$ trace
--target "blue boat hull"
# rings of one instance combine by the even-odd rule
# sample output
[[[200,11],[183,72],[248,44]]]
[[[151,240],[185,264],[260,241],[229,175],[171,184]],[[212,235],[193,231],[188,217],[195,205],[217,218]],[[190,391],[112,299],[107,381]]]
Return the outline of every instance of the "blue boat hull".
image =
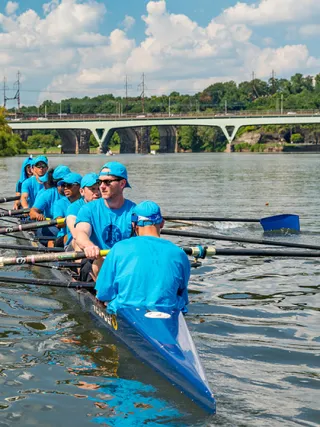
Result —
[[[108,314],[103,306],[95,303],[92,308],[94,312],[105,324],[112,333],[142,360],[150,365],[177,387],[197,404],[210,413],[216,413],[216,404],[187,325],[181,312],[173,311],[164,318],[158,317],[154,318],[146,317],[150,314],[144,309],[139,309],[132,307],[123,308],[118,311],[117,316]]]

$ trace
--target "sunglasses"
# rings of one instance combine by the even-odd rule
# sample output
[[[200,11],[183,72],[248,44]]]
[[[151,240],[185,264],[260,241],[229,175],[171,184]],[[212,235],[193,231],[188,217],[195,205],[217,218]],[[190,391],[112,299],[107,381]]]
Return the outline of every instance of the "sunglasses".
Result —
[[[112,183],[113,182],[120,181],[124,178],[117,178],[115,179],[109,179],[103,180],[99,179],[98,182],[99,185],[102,185],[103,184],[109,187]]]
[[[71,188],[76,185],[80,186],[79,185],[81,184],[77,183],[73,183],[71,184],[69,183],[63,183],[62,182],[61,187],[67,188]]]
[[[40,168],[42,169],[47,167],[47,165],[43,163],[37,163],[35,166],[35,167]]]

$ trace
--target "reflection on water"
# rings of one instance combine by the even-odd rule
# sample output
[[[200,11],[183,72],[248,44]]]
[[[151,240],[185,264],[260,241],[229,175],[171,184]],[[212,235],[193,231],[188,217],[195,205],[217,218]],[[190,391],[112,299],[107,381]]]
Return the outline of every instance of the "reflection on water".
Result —
[[[83,426],[95,423],[112,426],[150,425],[191,426],[315,426],[320,424],[320,335],[319,314],[320,264],[318,259],[304,258],[217,257],[202,261],[200,266],[192,271],[188,323],[217,401],[217,415],[212,418],[205,415],[150,369],[139,362],[125,349],[114,341],[71,301],[68,292],[51,288],[6,284],[0,294],[0,426],[53,426],[65,424]],[[280,213],[294,213],[300,215],[301,233],[297,235],[271,235],[268,239],[320,245],[320,222],[318,218],[318,204],[319,160],[317,155],[202,155],[116,156],[127,165],[133,189],[126,194],[135,201],[150,198],[160,203],[165,213],[186,212],[218,216],[259,218]],[[263,239],[260,224],[232,223],[202,223],[198,221],[192,224],[175,224],[175,228],[234,236]],[[13,188],[18,159],[0,159],[0,178],[4,188]],[[65,156],[62,161],[81,172],[88,172],[88,156]],[[223,248],[261,247],[233,242],[213,242],[209,239],[200,242]],[[90,170],[98,170],[105,160],[105,156],[90,156]],[[6,274],[17,275],[32,274],[30,268],[6,268]],[[197,239],[174,237],[172,241],[185,246],[200,243]],[[37,277],[50,274],[40,267],[35,273]],[[61,163],[61,158],[50,158],[52,165]]]

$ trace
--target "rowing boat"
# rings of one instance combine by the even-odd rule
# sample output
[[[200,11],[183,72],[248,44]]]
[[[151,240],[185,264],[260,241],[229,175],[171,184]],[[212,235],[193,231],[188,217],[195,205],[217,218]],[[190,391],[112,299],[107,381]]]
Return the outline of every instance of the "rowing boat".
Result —
[[[215,413],[216,403],[208,382],[183,314],[176,310],[169,312],[149,311],[144,308],[127,307],[118,310],[117,315],[111,315],[107,313],[106,306],[97,300],[92,292],[83,288],[77,290],[68,288],[71,295],[76,299],[83,309],[87,311],[121,342],[125,344],[137,357],[148,364],[166,378],[199,406],[210,413]],[[67,286],[72,280],[72,274],[70,270],[66,269],[62,271],[53,269],[54,276]],[[39,242],[31,241],[32,232],[23,231],[21,235],[30,239],[30,244],[40,246]]]

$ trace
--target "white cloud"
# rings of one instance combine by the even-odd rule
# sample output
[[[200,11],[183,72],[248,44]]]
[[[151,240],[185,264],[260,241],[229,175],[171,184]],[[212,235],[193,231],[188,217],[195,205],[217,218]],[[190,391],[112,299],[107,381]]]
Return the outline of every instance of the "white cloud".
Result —
[[[126,31],[127,31],[133,27],[135,23],[135,19],[132,17],[128,15],[126,15],[123,21],[123,23],[122,23],[125,30]]]
[[[243,2],[238,2],[235,6],[228,8],[221,14],[220,18],[223,22],[234,23],[247,23],[255,26],[260,25],[271,25],[280,22],[304,21],[304,20],[318,16],[320,16],[320,4],[319,0],[260,0],[259,2],[249,5]]]
[[[10,15],[15,13],[19,7],[19,4],[17,2],[9,1],[8,2],[5,9],[7,15]]]
[[[305,38],[317,36],[320,36],[320,25],[318,24],[308,24],[310,25],[305,25],[300,28],[299,30],[299,34]]]
[[[150,95],[177,90],[183,92],[196,92],[217,81],[233,80],[237,81],[248,80],[253,70],[259,78],[268,78],[273,68],[278,76],[288,76],[298,71],[304,73],[317,73],[320,66],[319,59],[310,55],[307,45],[278,43],[275,37],[257,37],[256,23],[273,25],[276,19],[291,19],[290,26],[296,24],[300,29],[300,34],[306,36],[317,33],[318,27],[306,16],[311,13],[307,7],[313,6],[314,17],[320,10],[320,0],[301,0],[296,5],[296,0],[262,0],[253,5],[238,3],[232,8],[226,9],[220,16],[212,18],[208,25],[202,26],[187,15],[168,13],[165,0],[150,0],[146,6],[146,12],[139,22],[145,29],[145,36],[139,44],[135,40],[128,37],[127,32],[133,25],[139,25],[131,16],[125,16],[120,28],[100,34],[99,25],[107,12],[102,0],[52,0],[43,5],[43,16],[30,9],[18,15],[0,15],[0,44],[1,48],[0,63],[4,75],[15,75],[19,68],[25,78],[24,87],[31,81],[51,92],[49,96],[56,100],[70,96],[96,95],[100,93],[111,92],[124,95],[123,80],[126,74],[131,77],[133,95],[137,95],[137,84],[145,72]],[[47,99],[49,91],[41,94],[40,100]],[[303,12],[300,3],[308,10]],[[289,10],[282,12],[284,5]],[[261,47],[256,43],[261,39]]]

